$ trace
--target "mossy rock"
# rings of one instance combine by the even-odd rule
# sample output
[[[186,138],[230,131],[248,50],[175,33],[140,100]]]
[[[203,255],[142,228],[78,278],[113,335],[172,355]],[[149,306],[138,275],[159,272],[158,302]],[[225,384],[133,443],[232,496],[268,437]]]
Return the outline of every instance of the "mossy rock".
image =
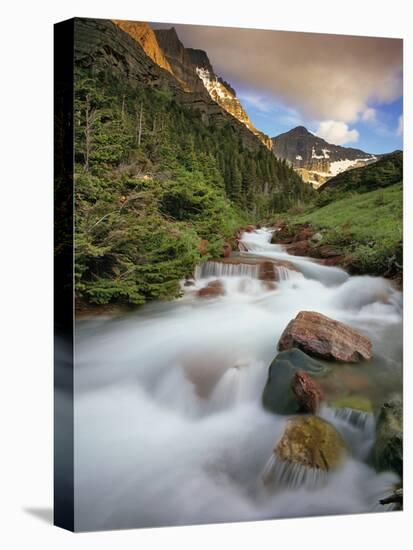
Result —
[[[336,469],[342,462],[346,454],[346,447],[344,441],[341,436],[331,424],[320,418],[315,416],[297,416],[289,420],[283,435],[273,451],[280,460],[312,468],[328,471]]]
[[[401,478],[403,474],[403,409],[401,397],[395,397],[385,402],[381,407],[377,418],[376,431],[376,441],[372,453],[373,463],[378,471],[395,471]]]
[[[292,390],[292,381],[295,374],[298,370],[303,370],[311,376],[315,378],[323,376],[328,373],[330,368],[315,360],[296,348],[292,348],[278,354],[271,364],[269,368],[267,381],[263,391],[262,400],[264,408],[278,414],[298,414],[300,411],[300,405]]]
[[[373,413],[373,405],[370,399],[366,397],[358,395],[350,395],[338,399],[331,403],[332,406],[338,408],[347,408],[365,412],[369,413]]]

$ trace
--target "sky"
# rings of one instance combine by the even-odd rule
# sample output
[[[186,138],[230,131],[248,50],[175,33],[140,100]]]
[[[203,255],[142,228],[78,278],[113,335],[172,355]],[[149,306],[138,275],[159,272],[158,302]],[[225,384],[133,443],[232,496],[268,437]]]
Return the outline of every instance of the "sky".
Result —
[[[305,33],[186,25],[176,24],[175,28],[185,47],[199,48],[206,51],[217,75],[221,76],[234,87],[241,102],[256,127],[271,137],[287,131],[301,124],[330,143],[359,148],[367,152],[382,153],[403,148],[403,127],[402,40],[398,39]],[[167,28],[173,25],[153,23],[154,28]]]

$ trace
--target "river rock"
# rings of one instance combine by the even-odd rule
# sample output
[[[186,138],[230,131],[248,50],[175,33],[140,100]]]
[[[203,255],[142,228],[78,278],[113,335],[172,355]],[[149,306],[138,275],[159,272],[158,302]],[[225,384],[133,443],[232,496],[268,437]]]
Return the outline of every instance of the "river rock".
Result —
[[[222,253],[224,258],[227,258],[231,256],[232,252],[232,247],[230,243],[229,242],[225,242],[223,246],[223,253]]]
[[[344,257],[344,251],[336,247],[329,245],[325,244],[327,245],[318,246],[318,247],[314,249],[314,256],[325,259],[340,257]]]
[[[271,243],[276,244],[288,244],[293,242],[295,234],[291,227],[285,224],[280,224],[276,229],[272,235]]]
[[[273,281],[269,280],[264,280],[262,283],[263,288],[268,291],[272,291],[277,289],[277,283]]]
[[[297,228],[296,235],[294,239],[296,241],[306,241],[310,239],[313,235],[314,234],[314,230],[309,225],[305,224],[303,225],[302,225]]]
[[[323,235],[319,232],[315,232],[309,239],[311,243],[316,244],[320,243],[323,239]]]
[[[401,398],[395,397],[384,403],[381,407],[377,418],[376,431],[376,441],[374,446],[372,455],[374,464],[377,470],[382,471],[392,470],[402,477],[403,473],[403,410]]]
[[[322,391],[316,382],[303,370],[298,370],[295,374],[292,381],[292,390],[296,398],[301,411],[306,413],[317,414],[319,410],[323,397]]]
[[[212,298],[225,295],[225,290],[222,282],[219,279],[212,281],[198,291],[197,294],[199,297],[208,298]]]
[[[354,363],[372,358],[372,345],[370,339],[349,326],[319,313],[311,311],[302,311],[288,324],[281,337],[278,344],[278,349],[282,351],[292,347],[296,347],[309,354],[323,359]]]
[[[285,249],[289,254],[297,256],[305,256],[309,255],[310,247],[310,242],[307,240],[300,240],[302,241],[297,241],[292,243],[285,246]]]
[[[274,449],[275,455],[282,461],[322,470],[327,471],[336,469],[342,462],[346,453],[346,446],[341,436],[331,424],[315,415],[294,417],[288,420],[284,433]]]
[[[293,381],[297,372],[301,371],[315,378],[324,376],[329,372],[329,368],[310,357],[298,349],[293,348],[278,354],[269,367],[267,381],[263,391],[262,400],[263,406],[268,410],[277,414],[296,414],[302,412],[302,403],[293,390]]]
[[[269,261],[264,261],[259,264],[259,277],[261,280],[268,281],[274,281],[278,280],[278,273],[276,267],[273,262]]]

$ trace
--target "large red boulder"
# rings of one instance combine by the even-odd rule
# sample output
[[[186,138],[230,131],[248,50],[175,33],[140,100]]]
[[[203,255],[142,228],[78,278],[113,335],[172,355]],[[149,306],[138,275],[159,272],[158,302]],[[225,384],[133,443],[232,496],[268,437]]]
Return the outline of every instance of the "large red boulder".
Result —
[[[323,400],[323,395],[322,391],[316,382],[303,370],[298,370],[293,377],[291,385],[292,390],[297,399],[297,401],[301,411],[306,413],[317,414],[319,410],[321,403]]]
[[[354,363],[372,358],[372,345],[370,339],[347,325],[316,312],[308,311],[302,311],[288,324],[281,337],[277,347],[281,351],[296,347],[309,354],[323,359]]]

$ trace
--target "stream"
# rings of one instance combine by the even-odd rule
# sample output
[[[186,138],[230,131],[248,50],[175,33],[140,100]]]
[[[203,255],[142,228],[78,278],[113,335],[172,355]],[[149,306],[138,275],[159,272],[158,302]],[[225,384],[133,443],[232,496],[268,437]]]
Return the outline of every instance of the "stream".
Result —
[[[378,473],[365,463],[374,440],[374,415],[367,415],[362,422],[325,405],[320,414],[337,428],[352,451],[338,471],[329,473],[325,484],[320,488],[291,483],[269,490],[262,481],[262,475],[276,442],[282,435],[288,418],[264,411],[261,400],[269,366],[277,353],[277,343],[288,322],[301,310],[316,311],[348,324],[368,335],[373,342],[373,360],[359,365],[341,365],[334,368],[326,395],[333,398],[338,388],[356,388],[375,405],[393,393],[401,391],[402,315],[402,296],[386,279],[367,276],[351,277],[340,268],[324,266],[311,259],[288,255],[280,245],[270,244],[272,231],[263,229],[243,234],[241,258],[289,260],[298,271],[280,268],[279,281],[273,289],[258,279],[256,265],[207,262],[197,268],[192,286],[183,286],[184,296],[171,302],[151,303],[120,317],[96,317],[76,321],[75,359],[75,523],[78,530],[131,528],[367,512],[385,510],[377,502],[398,479],[394,473]],[[196,293],[216,278],[221,281],[226,294],[215,298],[200,298]]]

